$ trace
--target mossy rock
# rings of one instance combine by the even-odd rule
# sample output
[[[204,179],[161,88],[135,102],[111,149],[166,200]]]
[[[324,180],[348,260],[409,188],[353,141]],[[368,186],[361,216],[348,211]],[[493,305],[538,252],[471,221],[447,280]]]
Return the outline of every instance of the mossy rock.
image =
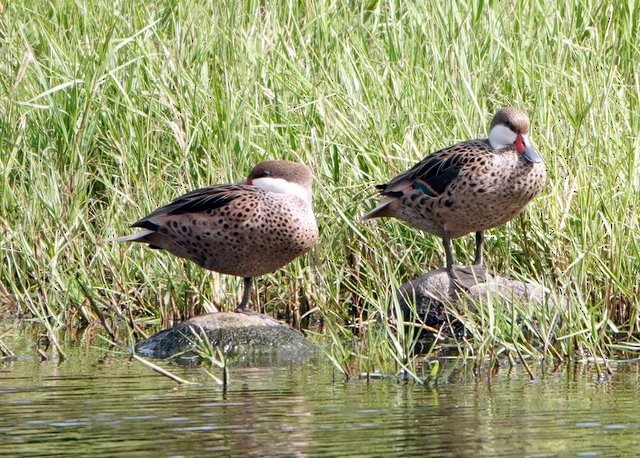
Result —
[[[197,342],[203,340],[213,347],[219,347],[234,363],[252,365],[285,365],[303,362],[316,353],[316,347],[312,344],[298,331],[285,324],[266,315],[253,312],[244,313],[228,312],[218,312],[198,316],[183,322],[172,328],[161,331],[135,345],[135,351],[140,355],[153,358],[175,358],[178,362],[187,363],[198,362]]]

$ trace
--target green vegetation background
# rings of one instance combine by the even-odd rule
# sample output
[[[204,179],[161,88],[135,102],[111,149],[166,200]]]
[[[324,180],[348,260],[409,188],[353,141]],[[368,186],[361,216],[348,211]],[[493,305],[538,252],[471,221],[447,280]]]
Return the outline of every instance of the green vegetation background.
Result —
[[[530,113],[533,139],[547,163],[548,181],[542,193],[518,220],[491,231],[485,252],[489,266],[500,272],[539,281],[569,298],[560,328],[550,330],[566,354],[577,341],[606,352],[606,348],[638,349],[633,336],[639,327],[640,191],[640,1],[563,0],[425,2],[420,1],[146,1],[23,0],[0,3],[0,303],[5,315],[32,318],[49,332],[90,329],[102,313],[114,328],[145,330],[146,325],[168,325],[172,320],[218,307],[233,308],[241,280],[214,275],[179,259],[138,246],[108,244],[106,238],[127,233],[127,225],[188,189],[243,179],[254,163],[271,157],[305,161],[316,173],[315,204],[322,236],[312,253],[260,281],[252,303],[269,312],[288,310],[293,318],[313,306],[338,337],[348,308],[353,305],[384,311],[394,286],[444,263],[441,241],[392,220],[363,224],[357,219],[377,202],[372,185],[390,178],[432,151],[464,139],[485,135],[492,114],[500,106],[515,105]],[[507,330],[474,340],[477,346],[508,342]],[[471,260],[472,236],[455,243],[461,262]]]

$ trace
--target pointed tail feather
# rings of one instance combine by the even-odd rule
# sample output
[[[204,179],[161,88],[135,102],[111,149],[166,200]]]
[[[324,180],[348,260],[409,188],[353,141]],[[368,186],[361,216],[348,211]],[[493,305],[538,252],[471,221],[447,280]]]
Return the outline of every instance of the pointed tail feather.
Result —
[[[134,242],[136,241],[141,242],[145,242],[145,238],[150,235],[156,231],[148,230],[149,229],[138,232],[138,233],[125,236],[109,238],[105,240],[108,242]]]
[[[389,209],[387,207],[391,204],[391,200],[386,200],[388,201],[383,202],[375,208],[360,218],[362,221],[380,217],[388,216],[390,214],[388,213]]]

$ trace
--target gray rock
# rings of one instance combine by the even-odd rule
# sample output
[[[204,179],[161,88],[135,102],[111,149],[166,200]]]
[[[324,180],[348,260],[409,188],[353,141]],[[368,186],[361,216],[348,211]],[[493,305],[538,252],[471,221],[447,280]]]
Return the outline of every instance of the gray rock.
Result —
[[[316,347],[309,343],[302,334],[289,326],[266,315],[255,313],[218,312],[198,316],[183,322],[172,328],[161,331],[135,345],[136,354],[153,358],[163,358],[174,357],[178,362],[187,363],[199,362],[197,342],[205,337],[212,347],[218,347],[235,363],[258,365],[283,365],[303,362],[315,353]]]
[[[430,270],[420,277],[410,281],[400,287],[398,294],[398,306],[405,320],[418,319],[431,328],[442,329],[450,335],[461,335],[465,333],[464,327],[449,310],[463,311],[461,305],[466,301],[466,310],[474,310],[474,304],[479,304],[490,298],[494,303],[501,302],[507,303],[514,302],[535,306],[548,305],[555,306],[556,296],[552,296],[542,285],[534,282],[525,282],[502,276],[474,266],[456,268],[461,285],[455,286],[445,269]]]

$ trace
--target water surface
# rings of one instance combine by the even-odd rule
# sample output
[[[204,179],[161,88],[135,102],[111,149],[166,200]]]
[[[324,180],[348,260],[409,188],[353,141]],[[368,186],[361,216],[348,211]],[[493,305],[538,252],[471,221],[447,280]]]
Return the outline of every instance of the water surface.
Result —
[[[203,383],[199,386],[180,386],[122,355],[109,355],[100,350],[78,349],[66,362],[39,362],[34,357],[0,363],[0,456],[58,455],[111,456],[115,454],[173,456],[394,456],[630,456],[640,450],[640,372],[635,365],[619,365],[610,379],[599,377],[593,366],[576,366],[547,374],[531,383],[523,370],[503,370],[492,378],[474,378],[468,369],[455,370],[447,380],[430,387],[384,380],[345,382],[322,361],[291,368],[233,368],[230,389],[225,393],[208,379],[202,368],[171,367],[179,376]]]

